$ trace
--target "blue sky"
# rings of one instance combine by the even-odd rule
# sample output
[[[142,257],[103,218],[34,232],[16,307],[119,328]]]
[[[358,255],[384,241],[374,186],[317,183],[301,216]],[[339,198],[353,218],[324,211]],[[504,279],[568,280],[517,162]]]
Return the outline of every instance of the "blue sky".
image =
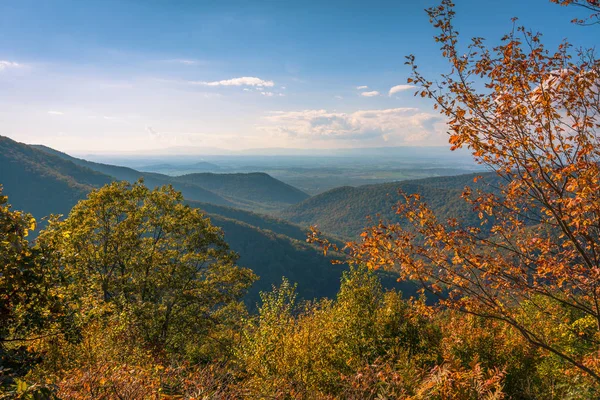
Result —
[[[444,123],[427,102],[412,96],[413,92],[400,86],[390,96],[390,88],[405,84],[409,72],[403,61],[406,54],[415,54],[424,73],[434,77],[447,70],[431,37],[435,34],[423,10],[436,1],[292,1],[112,0],[7,0],[0,2],[0,134],[29,143],[43,143],[65,151],[141,151],[172,147],[214,147],[232,149],[272,147],[326,148],[401,145],[439,145],[445,143]],[[511,28],[510,18],[516,15],[525,26],[544,33],[545,44],[556,45],[565,37],[578,46],[595,46],[600,28],[575,26],[568,21],[583,14],[583,10],[554,6],[547,0],[516,0],[494,1],[457,0],[457,26],[463,37],[482,36],[494,43]]]

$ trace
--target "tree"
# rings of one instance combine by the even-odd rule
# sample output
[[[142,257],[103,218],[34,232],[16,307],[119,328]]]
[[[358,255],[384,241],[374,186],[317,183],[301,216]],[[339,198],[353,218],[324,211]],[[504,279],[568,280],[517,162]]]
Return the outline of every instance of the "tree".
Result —
[[[592,13],[586,20],[582,19],[576,19],[571,22],[573,22],[581,25],[585,25],[600,24],[600,0],[551,0],[551,2],[564,6],[572,5],[580,7],[592,12]]]
[[[61,315],[60,304],[50,288],[57,273],[49,271],[36,250],[30,247],[27,237],[29,232],[35,228],[36,220],[29,214],[11,210],[7,197],[2,195],[2,189],[0,185],[0,386],[5,383],[3,378],[24,374],[33,364],[34,357],[24,346],[32,336],[51,335],[55,332],[49,326]]]
[[[88,320],[104,313],[126,315],[130,325],[140,332],[145,343],[158,350],[181,352],[189,351],[188,346],[203,344],[201,338],[207,338],[214,329],[234,317],[241,306],[240,300],[256,277],[250,270],[236,266],[236,254],[229,250],[220,229],[216,227],[198,210],[182,204],[182,195],[169,186],[150,191],[141,181],[132,185],[124,182],[114,183],[92,192],[87,198],[76,205],[66,219],[51,218],[47,229],[40,234],[38,245],[43,253],[65,276],[64,292],[80,315],[80,323],[85,324]]]
[[[453,23],[454,12],[451,0],[444,0],[441,5],[428,10],[431,21],[440,32],[436,39],[451,69],[439,82],[431,82],[420,73],[413,55],[407,58],[414,75],[407,81],[420,87],[418,95],[434,99],[435,107],[448,118],[449,139],[452,149],[469,148],[477,162],[496,172],[498,179],[494,185],[477,183],[475,188],[465,188],[463,197],[480,217],[481,225],[469,226],[456,219],[441,222],[418,195],[403,194],[397,212],[408,224],[382,222],[363,233],[362,241],[348,246],[353,259],[374,268],[396,269],[402,278],[420,281],[427,291],[439,297],[441,305],[509,324],[532,344],[600,385],[600,207],[600,64],[589,51],[574,52],[568,43],[562,43],[554,53],[544,48],[538,35],[517,27],[498,46],[490,50],[481,38],[474,38],[466,48],[461,48]]]

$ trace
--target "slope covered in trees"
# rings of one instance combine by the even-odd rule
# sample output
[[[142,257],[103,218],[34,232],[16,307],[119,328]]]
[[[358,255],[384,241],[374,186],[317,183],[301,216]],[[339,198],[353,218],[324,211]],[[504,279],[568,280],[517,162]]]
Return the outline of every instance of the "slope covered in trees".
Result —
[[[234,205],[222,197],[211,191],[195,185],[182,182],[173,182],[169,176],[158,174],[146,173],[135,170],[131,168],[93,162],[77,158],[50,148],[45,146],[36,145],[32,146],[45,152],[56,156],[80,166],[85,167],[112,177],[116,180],[126,181],[130,183],[134,183],[141,178],[143,178],[147,186],[152,188],[170,184],[177,190],[181,192],[185,198],[203,202],[224,205]]]
[[[176,190],[181,191],[186,199],[220,205],[231,206],[256,211],[274,211],[299,202],[309,197],[307,194],[264,173],[237,173],[233,174],[201,173],[190,174],[181,176],[170,176],[158,173],[142,172],[129,168],[93,162],[77,158],[44,146],[37,145],[36,148],[70,161],[74,163],[111,176],[119,180],[125,180],[132,183],[143,177],[148,187],[157,187],[170,183]]]
[[[26,210],[39,219],[52,213],[66,213],[93,188],[97,188],[111,182],[113,178],[104,174],[74,163],[54,155],[50,155],[35,148],[14,141],[8,138],[0,136],[0,183],[4,188],[4,193],[10,196],[11,202],[20,209]]]
[[[467,174],[450,177],[440,177],[356,187],[340,187],[312,197],[298,204],[289,207],[281,212],[279,216],[291,222],[305,226],[317,225],[320,230],[324,232],[349,238],[356,238],[364,229],[380,218],[389,221],[398,221],[395,205],[400,201],[399,190],[411,194],[418,193],[432,208],[440,218],[444,219],[465,216],[471,221],[476,217],[473,213],[472,208],[461,200],[460,196],[465,186],[473,186],[473,180],[478,174]],[[492,174],[482,174],[485,179],[476,186],[482,186],[495,183],[497,179]]]
[[[259,301],[259,292],[270,290],[273,285],[278,285],[284,276],[297,285],[299,298],[310,299],[325,297],[333,297],[339,288],[339,283],[344,266],[331,264],[332,257],[324,257],[320,250],[302,240],[295,239],[233,219],[214,214],[207,214],[213,223],[223,229],[225,238],[231,249],[240,255],[239,264],[251,269],[259,278],[252,286],[246,299],[249,308],[253,309]]]
[[[250,208],[251,203],[256,203],[256,207],[279,209],[283,206],[299,203],[309,197],[306,193],[276,179],[265,173],[243,173],[225,174],[203,173],[195,173],[172,178],[175,182],[179,182],[197,185],[204,188],[219,194],[231,200],[242,205],[247,204],[246,208]]]
[[[253,212],[236,208],[194,201],[186,199],[186,203],[193,207],[201,209],[208,214],[213,215],[218,215],[225,218],[238,221],[258,228],[264,230],[268,230],[280,235],[283,235],[296,240],[303,241],[307,238],[307,229],[278,217]]]
[[[215,225],[224,229],[226,242],[240,255],[239,264],[253,270],[260,278],[252,287],[245,299],[253,308],[258,300],[258,292],[279,283],[282,276],[288,276],[292,282],[298,283],[298,292],[301,297],[309,299],[335,295],[338,288],[342,267],[331,265],[331,258],[324,257],[320,250],[306,243],[306,229],[282,220],[252,212],[194,200],[187,200],[187,204],[208,214]],[[0,184],[4,184],[4,194],[8,195],[14,208],[30,212],[39,219],[52,214],[67,214],[76,203],[86,197],[90,191],[118,179],[135,183],[140,176],[138,171],[128,168],[90,162],[72,157],[48,148],[34,147],[18,143],[6,138],[0,141],[2,151],[0,155]],[[168,184],[160,175],[143,174],[145,185],[150,187]],[[204,190],[192,184],[174,182],[174,189],[189,187],[193,189],[183,191],[183,196],[193,190],[192,195]],[[199,195],[191,198],[204,198]]]

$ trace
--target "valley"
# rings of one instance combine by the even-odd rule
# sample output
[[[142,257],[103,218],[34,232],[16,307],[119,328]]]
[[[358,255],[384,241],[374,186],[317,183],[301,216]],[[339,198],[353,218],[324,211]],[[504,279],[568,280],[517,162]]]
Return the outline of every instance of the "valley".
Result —
[[[232,249],[240,255],[240,265],[250,268],[260,277],[245,297],[250,310],[254,309],[260,291],[267,291],[280,282],[283,275],[298,285],[298,293],[301,298],[309,299],[335,296],[344,267],[330,262],[341,254],[332,254],[326,257],[313,245],[306,243],[309,225],[318,225],[332,242],[341,244],[346,240],[355,239],[368,221],[365,217],[380,214],[393,219],[396,189],[410,184],[393,183],[356,187],[341,187],[312,196],[263,172],[235,173],[196,172],[182,175],[169,175],[81,159],[45,146],[18,143],[6,137],[0,137],[0,182],[13,207],[31,213],[40,221],[39,228],[45,227],[44,218],[52,214],[67,214],[71,208],[91,191],[114,181],[123,180],[133,184],[141,178],[149,189],[169,184],[182,193],[188,205],[202,210],[224,231],[226,240]],[[431,198],[441,204],[456,191],[452,188],[473,178],[469,176],[431,194]],[[413,284],[397,284],[393,274],[381,273],[381,277],[386,287],[400,288],[408,295],[417,293]],[[435,180],[422,180],[418,189],[436,186]],[[322,169],[330,185],[337,181],[330,176],[331,170]],[[445,203],[446,209],[442,208],[443,213],[452,213],[452,206]],[[441,183],[446,178],[436,178]]]

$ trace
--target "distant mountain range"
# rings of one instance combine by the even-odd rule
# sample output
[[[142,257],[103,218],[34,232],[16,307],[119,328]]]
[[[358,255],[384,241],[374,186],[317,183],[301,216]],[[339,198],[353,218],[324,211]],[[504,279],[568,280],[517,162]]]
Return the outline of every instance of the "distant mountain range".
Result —
[[[22,144],[0,135],[0,183],[14,208],[30,212],[38,218],[54,213],[66,214],[76,202],[85,197],[89,191],[116,180],[135,181],[143,177],[146,186],[153,187],[169,184],[182,193],[190,206],[202,209],[225,233],[225,237],[232,249],[240,254],[239,264],[254,270],[261,278],[252,289],[248,301],[251,305],[258,300],[258,291],[266,290],[280,282],[283,275],[298,283],[299,296],[306,298],[332,296],[338,290],[342,267],[333,265],[317,248],[305,242],[307,226],[316,225],[335,241],[357,238],[364,228],[372,223],[366,216],[397,222],[394,205],[399,201],[398,190],[410,193],[419,193],[442,219],[459,216],[476,223],[476,215],[460,197],[464,186],[473,184],[474,174],[431,178],[355,187],[345,186],[336,188],[312,197],[292,186],[280,181],[265,173],[238,173],[232,174],[200,173],[172,176],[83,160],[44,146]],[[413,285],[403,285],[404,292],[413,293]],[[386,275],[387,283],[393,285],[394,279]],[[269,211],[272,217],[259,213]],[[493,181],[494,175],[485,174]]]
[[[134,182],[142,177],[148,187],[155,187],[170,184],[177,190],[182,192],[186,199],[207,203],[236,207],[249,210],[270,211],[281,209],[309,198],[307,194],[266,174],[260,173],[238,174],[220,174],[208,173],[192,174],[176,177],[155,173],[138,171],[131,168],[109,165],[80,159],[41,145],[36,145],[31,147],[71,162],[75,164],[110,176],[118,180]]]
[[[116,180],[136,181],[142,176],[148,186],[171,184],[177,189],[183,191],[189,205],[201,209],[209,215],[214,224],[221,227],[231,248],[240,255],[239,264],[253,269],[260,279],[252,288],[247,300],[251,308],[258,300],[258,292],[279,284],[284,275],[297,284],[300,297],[309,299],[317,297],[332,296],[337,292],[343,268],[331,264],[331,258],[324,257],[318,249],[306,243],[304,229],[283,220],[227,206],[234,202],[190,182],[208,182],[212,188],[237,201],[247,200],[239,188],[248,188],[250,199],[258,201],[273,191],[275,197],[271,204],[309,197],[296,189],[264,174],[251,174],[217,175],[224,178],[222,187],[214,177],[196,176],[181,177],[180,181],[156,174],[147,174],[128,168],[90,162],[76,158],[43,146],[29,146],[0,136],[0,183],[13,208],[30,212],[39,219],[50,214],[67,214],[72,207],[92,190]],[[388,284],[393,284],[393,279],[388,279]]]
[[[149,165],[145,165],[138,168],[140,171],[147,172],[163,173],[169,175],[180,175],[182,171],[190,171],[184,173],[211,172],[217,172],[221,170],[221,167],[215,164],[209,162],[203,161],[182,165],[173,165],[165,163]]]
[[[450,152],[448,146],[402,146],[359,148],[339,148],[325,149],[303,148],[256,148],[237,151],[210,147],[188,146],[178,146],[140,152],[122,152],[118,151],[101,153],[105,157],[114,156],[121,157],[125,156],[129,157],[170,156],[176,155],[185,156],[274,156],[324,156],[328,157],[335,156],[376,156],[399,157],[406,155],[415,156],[454,158],[463,158],[472,163],[472,158],[468,151],[463,150]],[[83,152],[75,152],[79,156],[87,159],[87,154]]]

